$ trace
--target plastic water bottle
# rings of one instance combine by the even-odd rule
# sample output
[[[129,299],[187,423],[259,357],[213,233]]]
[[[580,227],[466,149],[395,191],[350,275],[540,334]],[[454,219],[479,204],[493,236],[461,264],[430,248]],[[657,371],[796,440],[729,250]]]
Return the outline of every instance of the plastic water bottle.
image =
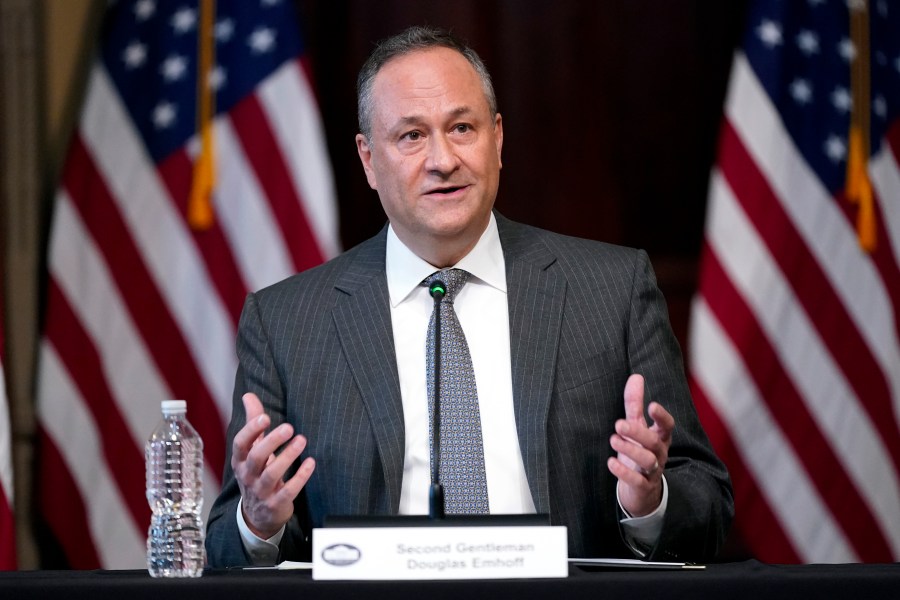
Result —
[[[152,512],[147,541],[147,559],[149,574],[154,577],[200,577],[205,562],[204,531],[201,512],[203,500],[202,489],[203,447],[202,440],[186,418],[186,402],[182,400],[168,400],[162,402],[163,419],[145,445],[146,473],[146,495]]]

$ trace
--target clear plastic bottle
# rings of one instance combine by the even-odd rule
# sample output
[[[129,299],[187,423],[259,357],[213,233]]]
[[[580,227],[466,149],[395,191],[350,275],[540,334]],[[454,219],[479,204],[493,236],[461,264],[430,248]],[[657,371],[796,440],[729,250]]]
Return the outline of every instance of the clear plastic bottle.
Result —
[[[163,419],[145,445],[146,473],[146,495],[152,512],[147,541],[147,559],[149,574],[154,577],[200,577],[205,562],[204,531],[201,512],[203,503],[202,484],[203,456],[202,440],[186,418],[186,402],[182,400],[168,400],[162,402]]]

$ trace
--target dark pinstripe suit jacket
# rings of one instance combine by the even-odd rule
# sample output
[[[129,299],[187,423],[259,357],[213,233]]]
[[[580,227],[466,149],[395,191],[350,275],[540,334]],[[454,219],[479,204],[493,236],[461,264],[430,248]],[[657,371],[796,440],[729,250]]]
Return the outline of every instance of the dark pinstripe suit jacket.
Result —
[[[614,420],[624,416],[623,391],[628,375],[641,372],[647,381],[645,403],[658,400],[674,415],[677,424],[665,473],[669,488],[669,502],[662,533],[650,558],[696,560],[710,558],[720,547],[734,511],[728,472],[714,454],[699,423],[686,384],[680,351],[671,331],[664,302],[644,252],[563,236],[509,221],[496,214],[507,270],[513,384],[517,431],[535,509],[550,514],[553,523],[568,526],[570,556],[631,556],[619,533],[614,477],[606,469]],[[281,559],[302,560],[310,555],[309,532],[329,514],[390,514],[398,511],[404,452],[404,426],[385,273],[385,231],[326,264],[290,278],[248,297],[240,322],[237,346],[240,366],[236,378],[232,421],[228,429],[229,444],[246,419],[240,398],[245,391],[256,391],[275,425],[287,421],[309,438],[308,454],[316,458],[316,471],[295,503],[295,512],[281,544]],[[227,566],[247,563],[234,516],[240,493],[229,464],[225,465],[223,489],[209,516],[207,547],[210,565]]]

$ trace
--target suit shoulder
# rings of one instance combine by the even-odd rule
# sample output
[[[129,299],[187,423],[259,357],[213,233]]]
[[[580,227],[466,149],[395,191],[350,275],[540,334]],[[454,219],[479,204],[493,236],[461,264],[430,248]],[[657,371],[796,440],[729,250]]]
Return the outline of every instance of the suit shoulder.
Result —
[[[649,262],[646,253],[642,250],[610,243],[567,235],[524,224],[510,223],[512,228],[511,232],[522,244],[521,240],[530,240],[529,245],[546,248],[561,268],[567,271],[599,270],[607,272],[611,270],[632,272],[643,264]]]
[[[280,302],[285,298],[322,300],[322,295],[332,293],[340,281],[349,273],[384,272],[384,235],[380,235],[365,241],[324,263],[301,272],[261,289],[253,294],[259,303]]]
[[[591,239],[570,236],[549,231],[545,231],[545,242],[553,249],[567,250],[579,253],[601,254],[607,257],[612,257],[629,260],[634,260],[644,251],[634,248]]]

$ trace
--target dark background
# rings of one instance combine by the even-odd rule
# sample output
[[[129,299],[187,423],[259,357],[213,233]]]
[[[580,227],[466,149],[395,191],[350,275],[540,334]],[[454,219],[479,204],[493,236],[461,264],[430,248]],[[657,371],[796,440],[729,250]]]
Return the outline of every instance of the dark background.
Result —
[[[298,0],[337,186],[343,246],[347,249],[377,232],[386,221],[376,194],[367,185],[355,150],[356,118],[355,77],[376,41],[416,23],[448,28],[476,49],[492,73],[504,126],[503,170],[496,208],[509,218],[568,234],[647,249],[669,304],[673,327],[684,346],[690,300],[696,286],[697,263],[702,242],[707,189],[733,50],[741,35],[747,0],[456,0],[450,1],[384,0]]]

